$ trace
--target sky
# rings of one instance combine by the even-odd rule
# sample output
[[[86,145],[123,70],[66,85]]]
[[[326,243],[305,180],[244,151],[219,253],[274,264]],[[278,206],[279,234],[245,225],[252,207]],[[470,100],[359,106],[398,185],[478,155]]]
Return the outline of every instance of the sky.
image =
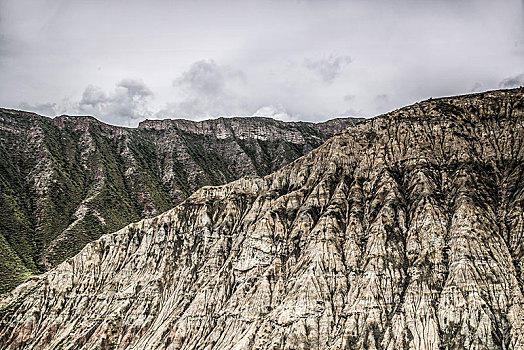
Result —
[[[443,0],[439,1],[393,0],[342,1],[334,0],[241,0],[146,1],[128,0],[0,0],[0,106],[32,111],[49,116],[65,114],[92,115],[107,123],[134,127],[143,119],[181,118],[199,120],[223,116],[271,116],[284,120],[321,121],[340,116],[372,116],[432,97],[446,96],[524,85],[524,0]]]

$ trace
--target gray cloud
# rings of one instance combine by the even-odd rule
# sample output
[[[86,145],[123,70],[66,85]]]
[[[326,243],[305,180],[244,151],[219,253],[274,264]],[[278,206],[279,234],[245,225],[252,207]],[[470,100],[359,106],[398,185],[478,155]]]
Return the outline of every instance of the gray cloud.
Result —
[[[506,88],[512,88],[517,87],[524,86],[524,73],[522,73],[515,76],[510,77],[506,78],[499,83],[499,87]]]
[[[346,66],[350,64],[352,60],[350,56],[345,55],[341,56],[330,55],[328,58],[318,59],[317,60],[309,59],[308,58],[304,60],[304,66],[308,69],[316,73],[325,83],[329,84],[333,82],[342,72]]]
[[[358,110],[353,108],[349,108],[339,115],[341,116],[358,117],[360,117],[366,114],[361,110]]]
[[[386,105],[387,107],[390,101],[390,98],[388,94],[379,94],[375,96],[373,100],[373,103],[377,109],[382,110],[386,109]]]
[[[103,90],[99,87],[94,86],[90,85],[83,91],[82,98],[80,102],[80,109],[96,109],[101,107],[109,101],[109,99]]]
[[[56,103],[48,103],[30,104],[26,102],[22,102],[16,107],[18,108],[26,111],[30,111],[41,115],[52,117],[56,116],[59,112],[58,111],[58,107]]]
[[[472,86],[471,91],[472,92],[477,92],[482,91],[483,87],[481,83],[477,82]]]
[[[177,102],[170,103],[162,110],[157,115],[157,117],[189,117],[196,118],[209,117],[223,115],[246,114],[249,110],[246,103],[239,92],[239,87],[243,86],[246,80],[244,73],[238,70],[233,70],[226,67],[220,66],[212,60],[200,60],[191,64],[188,70],[182,73],[178,78],[174,80],[173,85],[180,97]]]
[[[349,94],[347,94],[343,96],[344,101],[349,102],[354,100],[355,99],[355,95]]]
[[[116,84],[117,90],[121,90],[124,95],[129,97],[132,99],[143,99],[154,96],[151,90],[140,80],[132,79],[124,79],[120,81],[120,82]]]
[[[375,100],[378,102],[386,102],[390,99],[389,98],[387,94],[379,94],[375,96]]]
[[[93,115],[105,121],[122,125],[133,126],[137,124],[139,120],[143,120],[151,115],[148,104],[153,95],[151,91],[142,81],[133,79],[124,79],[117,83],[114,92],[107,94],[99,87],[90,84],[84,91],[81,99],[78,104],[78,112]]]
[[[193,63],[187,71],[183,72],[181,76],[174,81],[173,85],[182,88],[189,94],[196,94],[200,96],[209,96],[213,97],[222,94],[225,88],[225,74],[221,68],[212,60],[208,61],[202,60]]]

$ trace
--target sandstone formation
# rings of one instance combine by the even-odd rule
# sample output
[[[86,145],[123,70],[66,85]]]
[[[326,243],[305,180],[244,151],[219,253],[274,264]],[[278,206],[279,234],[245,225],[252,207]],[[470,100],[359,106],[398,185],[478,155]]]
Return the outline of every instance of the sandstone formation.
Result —
[[[183,120],[145,121],[136,129],[117,127],[105,124],[91,117],[60,116],[52,119],[25,112],[0,109],[0,293],[8,291],[31,275],[45,271],[77,253],[84,245],[106,233],[113,232],[132,222],[157,215],[173,207],[203,185],[220,185],[247,175],[266,175],[321,145],[326,139],[355,121],[349,118],[336,119],[317,124],[300,122],[287,123],[267,118],[223,118],[198,122]]]
[[[524,88],[425,101],[351,126],[312,152],[269,176],[244,178],[222,186],[201,188],[180,205],[154,218],[142,220],[88,244],[80,253],[52,270],[21,285],[0,303],[0,344],[7,349],[401,349],[524,349],[523,275],[524,271]]]

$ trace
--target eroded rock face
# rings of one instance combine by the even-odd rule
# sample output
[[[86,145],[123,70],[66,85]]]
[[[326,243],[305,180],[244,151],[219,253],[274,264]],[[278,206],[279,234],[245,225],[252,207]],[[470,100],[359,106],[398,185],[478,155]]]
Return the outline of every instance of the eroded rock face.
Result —
[[[248,175],[266,175],[314,149],[335,133],[356,121],[350,118],[336,119],[317,124],[301,122],[288,123],[266,118],[223,118],[199,122],[183,120],[146,121],[136,129],[107,125],[91,117],[60,116],[52,119],[25,112],[0,109],[0,293],[9,291],[32,274],[39,273],[53,267],[79,252],[84,245],[106,233],[113,232],[132,222],[157,215],[173,207],[203,185],[220,185]]]
[[[350,127],[308,155],[264,178],[245,178],[220,187],[204,187],[175,208],[155,218],[140,221],[87,245],[80,253],[49,272],[18,287],[1,305],[0,342],[4,348],[71,349],[131,348],[144,349],[524,349],[522,276],[524,221],[524,89],[514,89],[422,102]]]

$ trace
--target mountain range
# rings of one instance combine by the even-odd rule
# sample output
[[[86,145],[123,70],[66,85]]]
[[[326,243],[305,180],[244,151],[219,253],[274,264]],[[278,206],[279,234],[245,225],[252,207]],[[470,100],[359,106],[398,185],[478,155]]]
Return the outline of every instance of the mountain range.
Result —
[[[186,120],[146,120],[136,128],[117,127],[103,123],[92,117],[57,116],[53,119],[22,111],[0,109],[0,293],[10,290],[30,276],[47,270],[79,252],[84,245],[106,233],[115,231],[132,222],[157,215],[173,207],[203,185],[220,185],[245,176],[266,175],[318,147],[329,137],[358,120],[349,118],[334,119],[323,123],[283,122],[267,118],[222,118],[197,122]]]
[[[0,302],[0,344],[9,349],[274,349],[520,349],[524,347],[524,181],[524,88],[427,100],[350,126],[311,152],[267,176],[243,178],[221,186],[203,186],[178,206],[153,218],[141,220],[86,245],[78,254],[42,275],[33,277]]]

